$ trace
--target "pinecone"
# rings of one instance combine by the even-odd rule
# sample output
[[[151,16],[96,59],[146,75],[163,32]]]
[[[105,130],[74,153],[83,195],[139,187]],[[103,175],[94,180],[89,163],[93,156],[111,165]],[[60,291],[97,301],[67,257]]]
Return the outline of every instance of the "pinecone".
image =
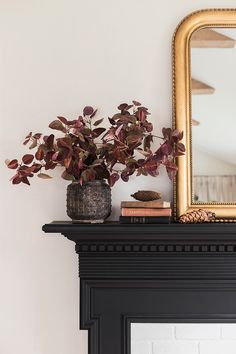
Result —
[[[179,221],[181,223],[200,223],[209,222],[215,219],[215,213],[212,213],[214,212],[208,210],[198,209],[199,210],[194,210],[191,212],[184,214],[180,216]]]
[[[161,194],[157,192],[153,191],[148,191],[142,190],[130,195],[135,199],[141,201],[151,201],[161,199]]]

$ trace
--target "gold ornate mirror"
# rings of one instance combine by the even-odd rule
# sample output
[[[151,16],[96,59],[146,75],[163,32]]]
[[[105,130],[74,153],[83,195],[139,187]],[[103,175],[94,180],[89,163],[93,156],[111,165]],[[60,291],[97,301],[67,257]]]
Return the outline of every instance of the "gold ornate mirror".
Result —
[[[219,221],[229,220],[236,221],[236,9],[210,9],[196,12],[185,18],[176,30],[173,43],[173,100],[174,126],[178,129],[184,131],[184,141],[186,148],[186,155],[178,158],[178,175],[176,179],[174,196],[176,216],[177,218],[184,213],[200,208],[208,209],[214,211]]]

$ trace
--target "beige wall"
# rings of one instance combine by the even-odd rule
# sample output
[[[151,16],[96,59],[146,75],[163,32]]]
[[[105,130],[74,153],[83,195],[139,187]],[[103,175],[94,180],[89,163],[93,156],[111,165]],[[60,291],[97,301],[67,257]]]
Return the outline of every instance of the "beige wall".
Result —
[[[21,142],[28,131],[41,132],[58,113],[74,117],[86,103],[101,108],[101,115],[111,114],[118,103],[127,100],[136,99],[142,101],[153,113],[153,120],[161,127],[171,125],[171,39],[176,26],[185,15],[196,9],[210,7],[235,7],[236,1],[201,0],[197,1],[181,0],[121,0],[117,1],[109,0],[0,0],[0,65],[1,173],[1,198],[0,277],[1,281],[0,298],[0,353],[6,354],[87,354],[87,334],[78,331],[78,306],[77,261],[73,244],[59,235],[44,235],[41,230],[43,223],[65,218],[65,182],[58,179],[51,181],[34,180],[30,188],[22,185],[13,188],[8,181],[12,173],[3,166],[4,158],[12,158],[24,151]],[[113,190],[114,217],[119,214],[118,207],[121,199],[127,199],[130,193],[142,188],[161,190],[165,199],[169,199],[171,195],[171,185],[165,174],[157,178],[137,179],[128,184],[120,183]]]

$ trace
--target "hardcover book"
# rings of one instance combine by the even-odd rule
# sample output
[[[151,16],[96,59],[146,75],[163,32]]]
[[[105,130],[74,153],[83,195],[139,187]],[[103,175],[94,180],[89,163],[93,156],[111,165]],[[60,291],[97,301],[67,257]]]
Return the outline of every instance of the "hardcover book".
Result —
[[[121,208],[157,208],[170,208],[170,202],[164,201],[148,201],[144,202],[138,201],[122,201],[121,204]]]
[[[140,216],[120,216],[120,220],[119,218],[120,223],[125,224],[136,224],[134,223],[141,224],[160,224],[164,223],[165,224],[169,224],[171,221],[171,219],[172,218],[163,216],[164,217],[158,217]]]
[[[171,209],[169,208],[156,209],[152,208],[122,208],[121,211],[121,215],[124,216],[171,216]]]

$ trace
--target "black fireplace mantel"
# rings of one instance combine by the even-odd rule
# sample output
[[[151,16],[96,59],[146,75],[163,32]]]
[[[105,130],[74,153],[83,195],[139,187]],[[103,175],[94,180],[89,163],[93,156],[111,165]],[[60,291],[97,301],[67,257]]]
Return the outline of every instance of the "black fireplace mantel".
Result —
[[[109,223],[92,225],[74,224],[70,222],[54,222],[43,226],[43,230],[48,233],[61,233],[70,240],[75,241],[75,250],[79,254],[80,298],[80,328],[89,330],[89,354],[130,354],[130,333],[131,323],[138,322],[236,322],[236,223],[189,225],[174,224],[166,225],[125,224]]]

